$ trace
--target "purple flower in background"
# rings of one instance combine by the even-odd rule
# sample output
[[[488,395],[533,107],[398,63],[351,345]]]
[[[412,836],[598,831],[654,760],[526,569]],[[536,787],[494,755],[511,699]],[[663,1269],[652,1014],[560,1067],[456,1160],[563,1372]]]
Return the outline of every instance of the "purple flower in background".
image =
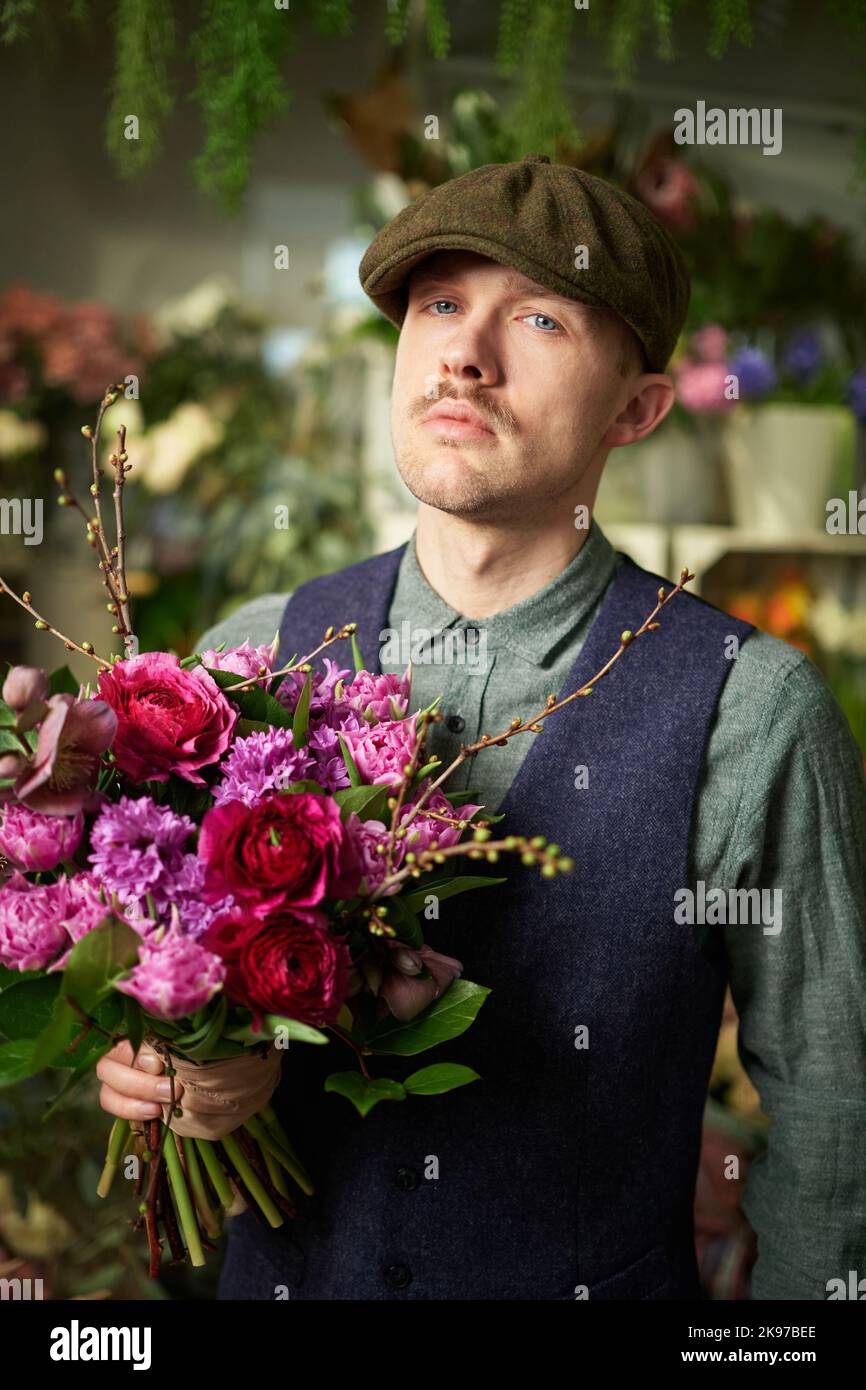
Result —
[[[309,732],[308,747],[315,760],[314,778],[325,790],[331,793],[351,785],[351,783],[340,748],[337,729],[332,728],[327,722],[323,721]],[[363,727],[357,720],[358,728]]]
[[[813,329],[804,329],[793,336],[783,352],[782,361],[785,368],[798,382],[805,383],[815,374],[822,364],[824,356],[819,337]]]
[[[52,870],[61,860],[73,856],[80,842],[85,820],[80,812],[73,817],[51,816],[32,811],[20,804],[10,803],[0,809],[0,854],[25,872],[41,872]]]
[[[363,867],[363,876],[358,890],[362,895],[371,893],[380,886],[386,874],[386,854],[379,852],[379,845],[386,849],[390,838],[390,828],[380,821],[373,819],[362,821],[354,811],[347,818],[346,831],[353,843]],[[393,870],[400,867],[407,848],[405,840],[395,840]],[[403,885],[399,883],[386,889],[386,895],[399,891]]]
[[[353,673],[350,668],[338,668],[337,663],[325,656],[323,660],[327,672],[313,671],[310,704],[310,717],[336,702],[335,686]],[[276,692],[276,698],[292,713],[295,709],[307,676],[300,672],[291,672],[285,679]]]
[[[754,347],[745,347],[738,350],[730,360],[729,371],[738,378],[740,399],[758,399],[768,394],[776,385],[777,375],[773,364],[764,352]]]
[[[859,423],[866,425],[866,366],[863,366],[853,373],[849,379],[846,398],[849,406]]]
[[[140,946],[138,962],[127,977],[116,985],[118,989],[136,999],[142,1007],[155,1016],[169,1020],[180,1018],[204,1007],[223,984],[227,970],[221,959],[182,931],[176,918],[170,927],[148,937]]]

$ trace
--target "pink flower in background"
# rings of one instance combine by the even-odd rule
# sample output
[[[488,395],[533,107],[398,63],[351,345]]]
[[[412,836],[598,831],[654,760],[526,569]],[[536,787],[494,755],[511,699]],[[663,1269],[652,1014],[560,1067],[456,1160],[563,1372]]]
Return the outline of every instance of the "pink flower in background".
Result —
[[[326,672],[314,670],[312,676],[310,707],[311,720],[336,702],[335,689],[336,684],[352,674],[350,668],[339,668],[336,662],[327,657],[322,657]],[[294,712],[306,679],[305,673],[293,672],[286,676],[276,693],[277,698],[290,712]]]
[[[717,363],[725,361],[728,349],[728,334],[724,328],[715,324],[707,324],[692,334],[691,341],[692,350],[702,362]]]
[[[392,674],[374,675],[367,671],[358,672],[353,681],[342,690],[341,699],[360,714],[362,718],[371,723],[389,720],[401,720],[407,712],[410,692],[411,671],[407,670],[402,677]]]
[[[80,842],[84,826],[83,814],[79,813],[72,817],[50,816],[34,812],[20,804],[11,803],[0,807],[0,853],[24,872],[43,872],[53,869],[61,859],[68,859],[74,854]]]
[[[135,783],[151,780],[165,782],[171,773],[197,785],[205,782],[198,769],[217,762],[229,746],[238,714],[203,667],[182,668],[178,656],[157,651],[116,663],[110,670],[99,671],[99,693],[116,713],[118,726],[113,748],[118,767]]]
[[[694,414],[721,414],[730,411],[737,401],[725,397],[726,379],[728,372],[725,362],[693,362],[685,359],[674,368],[678,399],[685,409]]]
[[[96,784],[101,754],[111,745],[118,725],[114,713],[106,703],[97,699],[76,701],[72,695],[63,693],[50,697],[46,703],[47,713],[39,726],[37,748],[33,760],[27,763],[15,785],[15,794],[29,809],[62,816],[77,814],[90,799]]]
[[[700,184],[685,164],[678,160],[660,157],[651,161],[638,176],[635,186],[637,195],[663,223],[674,229],[689,230],[695,225],[696,217],[694,202],[700,191]]]
[[[241,646],[219,652],[214,649],[209,649],[201,653],[202,663],[206,668],[234,672],[243,680],[258,676],[260,668],[264,667],[269,673],[273,668],[278,638],[269,645],[251,646],[247,639]]]
[[[358,890],[362,895],[371,893],[380,886],[386,874],[386,854],[378,852],[380,846],[386,849],[390,839],[390,828],[376,819],[361,820],[357,813],[352,812],[346,820],[346,831],[351,837],[362,866],[363,876]],[[396,839],[393,863],[394,870],[399,868],[406,850],[405,841]],[[399,883],[387,888],[385,896],[398,891],[403,885]]]
[[[346,729],[343,736],[363,781],[369,784],[385,784],[396,786],[403,780],[403,768],[412,758],[417,740],[416,726],[417,718],[416,714],[397,722],[384,722],[356,732]]]
[[[155,1016],[169,1020],[180,1018],[203,1008],[223,985],[227,971],[219,957],[191,937],[182,932],[175,921],[169,928],[144,940],[139,949],[138,962],[127,977],[117,983],[117,989],[136,999],[141,1006]]]
[[[0,337],[17,334],[32,338],[38,338],[60,324],[63,314],[63,306],[60,300],[53,296],[39,294],[24,284],[12,284],[0,297]]]

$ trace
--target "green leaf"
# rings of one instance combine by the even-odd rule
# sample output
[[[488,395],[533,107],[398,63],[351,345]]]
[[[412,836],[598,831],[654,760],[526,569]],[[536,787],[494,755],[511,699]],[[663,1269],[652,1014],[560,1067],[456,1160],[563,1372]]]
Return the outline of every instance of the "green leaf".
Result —
[[[209,1055],[213,1046],[220,1038],[228,1009],[228,1002],[225,995],[221,995],[212,1015],[206,1020],[200,1032],[201,1036],[190,1045],[184,1045],[182,1039],[177,1040],[176,1047],[192,1060],[206,1059]]]
[[[16,714],[4,701],[0,700],[0,728],[15,728],[17,720]]]
[[[0,752],[10,752],[23,753],[21,742],[17,735],[7,728],[0,727]]]
[[[356,674],[365,669],[363,658],[357,641],[355,631],[351,635],[351,647],[354,666]]]
[[[40,971],[22,971],[14,970],[0,963],[0,991],[23,980],[38,979],[42,977]]]
[[[130,996],[123,994],[124,1019],[127,1036],[134,1054],[138,1052],[144,1036],[144,1018],[142,1010],[137,1001]]]
[[[257,686],[244,690],[227,691],[227,698],[235,704],[243,718],[263,723],[269,726],[288,728],[292,727],[292,716],[288,710],[262,687]],[[213,678],[221,690],[237,684],[243,679],[233,672],[205,668]]]
[[[424,944],[423,932],[419,921],[407,898],[402,895],[388,897],[387,902],[392,923],[395,918],[400,940],[416,950]]]
[[[444,1093],[480,1078],[478,1073],[465,1065],[450,1063],[439,1063],[430,1065],[414,1072],[407,1077],[402,1084],[407,1092],[418,1095],[431,1095]]]
[[[228,1029],[223,1035],[230,1040],[245,1042],[258,1042],[276,1037],[279,1029],[280,1036],[293,1040],[316,1044],[327,1044],[330,1040],[326,1034],[308,1024],[276,1015],[266,1014],[263,1019],[261,1032],[254,1032],[250,1024]]]
[[[307,744],[308,735],[309,714],[312,684],[312,672],[309,672],[306,676],[294,713],[292,723],[293,741],[296,748],[302,748]]]
[[[365,785],[339,789],[334,795],[341,812],[341,817],[344,822],[352,812],[357,813],[362,821],[373,819],[382,820],[386,809],[388,796],[392,790],[388,785]]]
[[[359,1072],[351,1071],[331,1074],[325,1081],[325,1090],[342,1095],[352,1102],[362,1117],[367,1115],[374,1105],[383,1100],[404,1100],[407,1092],[400,1083],[389,1078],[366,1078]]]
[[[0,993],[0,1031],[10,1040],[36,1038],[49,1023],[60,986],[60,975],[56,973],[21,981],[10,985]]]
[[[356,788],[364,785],[360,774],[356,765],[353,757],[342,735],[338,732],[338,738],[342,754],[345,762],[352,787]]]
[[[303,779],[289,784],[285,787],[280,788],[280,794],[310,793],[324,796],[328,795],[325,788],[319,783],[313,779]]]
[[[62,977],[61,988],[55,1003],[51,1020],[37,1041],[36,1052],[39,1068],[58,1064],[56,1060],[64,1051],[83,1024],[80,1015],[66,1000],[71,997],[83,1013],[92,1015],[97,1004],[111,991],[114,981],[137,961],[141,937],[127,924],[112,916],[81,938],[74,945]]]
[[[456,875],[451,879],[432,882],[400,895],[400,900],[413,911],[420,911],[426,904],[427,895],[434,894],[440,902],[466,891],[502,884],[507,881],[504,877],[467,875]]]
[[[470,1026],[489,993],[490,989],[457,977],[444,994],[410,1022],[404,1023],[392,1017],[385,1020],[367,1036],[366,1045],[376,1054],[413,1055],[460,1035]]]
[[[23,1038],[0,1044],[0,1088],[10,1086],[37,1073],[42,1067],[38,1062],[34,1062],[34,1054],[37,1040]]]
[[[77,697],[82,683],[75,678],[67,664],[52,672],[49,678],[49,695],[67,693]]]

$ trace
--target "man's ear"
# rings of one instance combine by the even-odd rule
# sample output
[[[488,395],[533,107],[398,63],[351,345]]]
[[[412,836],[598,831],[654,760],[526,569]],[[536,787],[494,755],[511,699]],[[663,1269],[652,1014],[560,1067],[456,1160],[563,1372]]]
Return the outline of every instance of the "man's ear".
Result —
[[[608,428],[601,444],[608,449],[625,446],[645,438],[655,430],[669,413],[675,402],[675,388],[673,378],[666,374],[646,373],[635,378],[630,399]]]

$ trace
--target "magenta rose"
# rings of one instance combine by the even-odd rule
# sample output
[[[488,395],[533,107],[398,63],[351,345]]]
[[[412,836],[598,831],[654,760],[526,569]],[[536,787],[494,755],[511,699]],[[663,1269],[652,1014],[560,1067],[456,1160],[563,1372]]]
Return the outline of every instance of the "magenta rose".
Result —
[[[266,796],[252,806],[235,801],[210,809],[203,819],[197,852],[207,863],[206,895],[215,898],[231,894],[260,918],[281,907],[311,907],[326,897],[349,897],[356,893],[362,870],[355,848],[341,821],[339,807],[331,798],[307,793]]]
[[[264,920],[248,911],[239,908],[217,920],[201,938],[201,945],[221,958],[226,968],[225,991],[229,1000],[252,1009],[254,1030],[260,1027],[261,1014],[273,1014],[318,1026],[334,1022],[346,997],[351,959],[348,945],[330,932],[327,918],[319,911],[284,910]]]
[[[200,768],[216,763],[229,747],[238,714],[203,667],[183,668],[175,655],[157,652],[118,662],[110,669],[99,672],[99,693],[115,712],[118,724],[113,750],[119,768],[135,783],[151,780],[165,782],[172,773],[191,783],[203,784]]]

